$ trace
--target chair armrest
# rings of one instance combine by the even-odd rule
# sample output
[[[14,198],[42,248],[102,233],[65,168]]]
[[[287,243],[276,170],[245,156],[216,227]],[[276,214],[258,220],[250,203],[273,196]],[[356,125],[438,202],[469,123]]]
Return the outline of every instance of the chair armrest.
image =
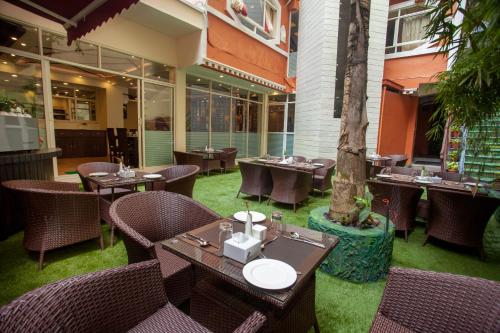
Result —
[[[250,333],[257,332],[264,324],[266,320],[266,317],[261,313],[257,311],[254,311],[237,329],[232,332],[237,333]]]

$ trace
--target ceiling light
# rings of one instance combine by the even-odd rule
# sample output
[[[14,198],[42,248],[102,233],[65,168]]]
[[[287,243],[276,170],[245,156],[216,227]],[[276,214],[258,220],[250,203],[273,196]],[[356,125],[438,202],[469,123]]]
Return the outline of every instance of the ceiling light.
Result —
[[[76,92],[79,92],[79,89],[75,89]]]
[[[200,82],[202,80],[199,78],[195,81]]]
[[[15,54],[11,53],[10,55],[13,57],[15,57]]]
[[[13,36],[10,37],[10,38],[15,41],[17,41],[17,38]]]
[[[9,82],[9,80],[8,79],[4,79],[4,82]]]
[[[107,80],[107,83],[111,83],[111,81],[109,80]]]
[[[219,83],[218,86],[222,86],[223,85]]]
[[[133,55],[130,57],[134,59],[136,57]]]
[[[4,64],[8,64],[7,61],[3,61],[2,63]]]
[[[219,75],[220,78],[223,78],[225,76],[223,75]]]
[[[39,83],[34,84],[38,87],[42,86],[39,84],[41,83]]]
[[[21,47],[22,46],[24,47],[28,45],[25,43],[21,43]]]
[[[66,82],[64,82],[63,85],[68,85],[68,83]]]
[[[68,91],[63,92],[66,94],[68,94]]]
[[[125,79],[127,77],[123,76],[122,75],[122,79]]]
[[[130,85],[132,86],[133,84],[131,81]]]
[[[19,76],[17,74],[13,74],[11,75],[13,78],[17,78]]]
[[[57,86],[53,86],[53,89],[57,89]]]
[[[251,87],[254,87],[256,85],[252,84],[251,83]]]
[[[82,78],[82,75],[78,75],[79,78]]]

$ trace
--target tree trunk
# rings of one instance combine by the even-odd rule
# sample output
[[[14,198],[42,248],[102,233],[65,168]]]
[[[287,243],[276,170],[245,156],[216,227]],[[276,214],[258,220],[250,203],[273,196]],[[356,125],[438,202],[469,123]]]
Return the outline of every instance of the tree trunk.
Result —
[[[359,210],[356,206],[354,196],[364,197],[366,175],[365,171],[366,149],[366,131],[368,124],[366,107],[367,93],[367,67],[369,14],[370,6],[370,0],[351,0],[351,17],[349,29],[347,63],[344,85],[344,94],[340,133],[337,157],[337,173],[334,181],[329,213],[330,218],[343,224],[352,224],[358,222]]]

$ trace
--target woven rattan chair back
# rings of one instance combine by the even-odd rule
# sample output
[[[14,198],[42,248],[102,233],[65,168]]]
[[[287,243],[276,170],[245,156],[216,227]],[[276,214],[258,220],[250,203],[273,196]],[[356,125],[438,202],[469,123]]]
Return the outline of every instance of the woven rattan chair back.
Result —
[[[462,174],[461,174],[457,172],[448,172],[444,171],[446,172],[440,172],[436,173],[436,176],[438,176],[442,178],[444,180],[452,181],[456,182],[460,182],[462,179]],[[470,180],[466,180],[464,181],[468,181]]]
[[[93,183],[89,182],[86,178],[90,173],[97,172],[102,172],[115,173],[119,171],[119,164],[112,163],[106,162],[91,162],[89,163],[81,164],[77,166],[77,172],[81,180],[83,187],[85,191],[90,192],[95,191],[96,187]]]
[[[392,158],[390,159],[392,160],[388,161],[387,166],[401,166],[401,167],[405,166],[406,163],[408,159],[406,155],[388,155],[386,156]]]
[[[292,169],[294,168],[270,167],[273,183],[273,188],[270,197],[272,200],[283,203],[293,204],[294,213],[296,210],[296,204],[308,199],[309,193],[312,189],[312,174],[308,172]]]
[[[241,173],[242,181],[237,197],[238,197],[240,192],[250,195],[259,196],[259,204],[261,200],[261,196],[265,196],[270,194],[273,187],[273,183],[269,167],[260,164],[254,163],[250,163],[242,161],[238,162],[240,173]]]
[[[238,151],[238,149],[233,147],[229,147],[231,148],[223,148],[224,153],[220,154],[221,166],[224,170],[225,171],[233,169],[236,167],[236,162],[235,162]]]
[[[390,169],[392,174],[399,174],[404,175],[415,176],[420,175],[421,171],[413,168],[408,167],[396,166],[391,166]]]
[[[191,198],[196,180],[196,178],[200,170],[199,166],[193,165],[177,165],[162,170],[157,172],[157,173],[162,175],[166,180],[162,182],[154,182],[152,186],[153,186],[153,190],[164,190],[170,192],[178,193],[187,196]]]

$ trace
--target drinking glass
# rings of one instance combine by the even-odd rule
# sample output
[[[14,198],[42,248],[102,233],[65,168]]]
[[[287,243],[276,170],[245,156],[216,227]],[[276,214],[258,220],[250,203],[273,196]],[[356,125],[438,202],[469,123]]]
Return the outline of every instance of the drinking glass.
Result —
[[[221,222],[219,225],[219,250],[221,255],[223,254],[224,246],[224,242],[227,240],[232,238],[233,234],[233,227],[232,223],[228,222]]]
[[[279,234],[281,231],[281,227],[283,214],[279,211],[273,211],[271,217],[270,233]]]

